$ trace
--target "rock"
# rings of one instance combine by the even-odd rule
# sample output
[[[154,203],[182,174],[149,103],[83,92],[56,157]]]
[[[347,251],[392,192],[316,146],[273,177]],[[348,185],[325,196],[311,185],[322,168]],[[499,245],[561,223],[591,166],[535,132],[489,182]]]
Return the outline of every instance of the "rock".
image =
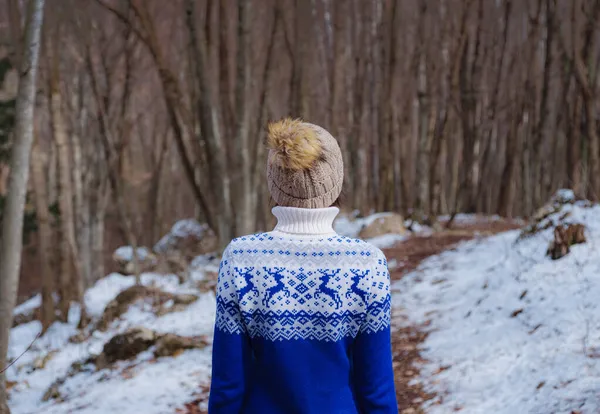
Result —
[[[577,244],[586,243],[585,232],[585,228],[583,224],[571,224],[569,225],[559,225],[554,228],[554,239],[550,244],[547,251],[547,255],[551,257],[554,260],[562,258],[570,252],[570,246]]]
[[[162,237],[153,249],[158,256],[159,263],[158,267],[158,271],[164,273],[169,273],[178,275],[181,284],[188,279],[190,266],[196,257],[216,252],[218,248],[218,241],[214,232],[209,228],[207,224],[202,224],[193,219],[179,220],[166,235]]]
[[[156,341],[156,335],[151,329],[140,327],[130,329],[124,333],[116,335],[105,344],[102,352],[96,360],[97,367],[100,368],[120,360],[127,360],[133,358],[153,345]]]
[[[104,345],[102,353],[92,359],[85,360],[73,365],[68,375],[74,375],[74,373],[83,371],[88,366],[90,362],[94,363],[97,369],[103,369],[118,361],[133,359],[139,354],[155,346],[154,353],[156,357],[174,356],[186,349],[201,349],[208,345],[207,339],[203,337],[185,337],[169,333],[167,334],[159,334],[149,329],[141,327],[135,327],[121,334],[117,334]]]
[[[156,348],[154,352],[155,356],[158,357],[173,356],[186,349],[203,348],[208,345],[207,341],[201,337],[184,337],[169,333],[162,336],[156,341]]]
[[[118,294],[106,307],[98,323],[97,328],[102,331],[106,330],[112,321],[116,319],[126,312],[130,305],[141,299],[147,299],[152,305],[156,312],[160,312],[164,304],[172,300],[172,305],[179,305],[179,311],[199,298],[195,295],[191,294],[175,294],[162,291],[157,288],[140,285],[135,285]]]
[[[155,245],[153,249],[157,254],[169,257],[177,253],[179,254],[189,263],[197,256],[217,251],[218,241],[215,233],[211,230],[207,224],[202,224],[193,219],[186,219],[176,222],[170,231]]]
[[[122,246],[115,250],[113,254],[113,260],[118,266],[120,274],[135,274],[134,258],[133,255],[134,249],[130,246]],[[145,247],[138,247],[136,250],[137,254],[138,268],[139,273],[147,272],[156,270],[158,263],[158,259],[155,254]]]
[[[377,217],[360,231],[359,238],[366,239],[387,234],[405,234],[407,231],[404,225],[404,221],[401,215],[394,213],[387,213]]]

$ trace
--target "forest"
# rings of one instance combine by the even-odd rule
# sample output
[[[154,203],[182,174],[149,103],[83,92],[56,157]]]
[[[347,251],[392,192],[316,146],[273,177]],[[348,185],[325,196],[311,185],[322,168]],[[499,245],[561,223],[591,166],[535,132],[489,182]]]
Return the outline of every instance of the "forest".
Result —
[[[67,322],[71,301],[82,304],[85,291],[112,270],[112,253],[118,246],[152,246],[177,220],[193,217],[210,228],[221,250],[234,237],[272,228],[274,221],[265,177],[266,151],[264,143],[268,122],[290,116],[323,126],[339,141],[346,166],[342,210],[364,216],[377,212],[393,212],[430,227],[442,216],[495,215],[508,219],[531,217],[559,188],[570,188],[578,199],[600,200],[600,113],[598,108],[600,56],[600,0],[121,0],[45,0],[0,0],[0,217],[10,221],[11,157],[20,145],[17,138],[30,129],[31,150],[22,150],[29,158],[25,187],[21,247],[8,251],[5,237],[0,258],[20,257],[19,278],[2,273],[0,318],[11,319],[13,306],[41,292],[43,331],[57,321]],[[30,91],[30,109],[18,103],[33,65],[38,67]],[[5,358],[7,323],[0,334],[0,362]],[[138,253],[133,254],[134,272],[139,279]],[[39,41],[29,36],[37,21]],[[89,322],[82,305],[81,327]]]

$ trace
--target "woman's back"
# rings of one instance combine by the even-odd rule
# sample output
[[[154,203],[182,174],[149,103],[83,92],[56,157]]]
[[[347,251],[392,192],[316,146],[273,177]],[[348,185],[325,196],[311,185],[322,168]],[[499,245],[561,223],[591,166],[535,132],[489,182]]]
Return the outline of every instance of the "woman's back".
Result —
[[[211,413],[361,413],[397,413],[390,349],[390,304],[389,277],[384,255],[375,247],[362,241],[337,235],[331,230],[338,208],[310,209],[276,207],[273,211],[279,220],[275,231],[235,239],[226,249],[220,271],[217,298],[217,316],[214,349],[214,377],[211,393]]]
[[[270,194],[277,205],[273,210],[278,226],[271,232],[242,237],[232,241],[224,252],[220,268],[217,292],[217,310],[213,348],[213,372],[209,403],[209,414],[388,414],[397,413],[392,365],[390,331],[390,291],[388,270],[383,252],[365,242],[340,236],[334,232],[332,224],[339,210],[331,205],[339,204],[344,172],[342,154],[336,139],[321,127],[298,120],[286,119],[269,125],[267,140],[268,147],[267,180]]]

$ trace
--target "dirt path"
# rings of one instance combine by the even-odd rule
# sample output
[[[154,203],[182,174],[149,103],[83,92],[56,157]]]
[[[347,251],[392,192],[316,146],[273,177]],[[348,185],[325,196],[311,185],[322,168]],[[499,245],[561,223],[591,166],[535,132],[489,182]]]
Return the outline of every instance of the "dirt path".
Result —
[[[420,355],[419,348],[427,337],[426,326],[418,326],[411,324],[406,315],[396,309],[392,314],[392,322],[393,328],[392,339],[393,357],[398,405],[398,412],[404,414],[419,414],[425,412],[420,408],[422,403],[435,397],[435,395],[425,392],[422,385],[410,381],[419,376],[418,364],[424,362]],[[400,279],[410,272],[416,269],[422,261],[430,256],[435,255],[452,248],[458,243],[473,238],[473,232],[444,232],[425,237],[413,237],[399,244],[395,248],[385,250],[388,261],[396,260],[398,267],[391,272],[392,281]]]

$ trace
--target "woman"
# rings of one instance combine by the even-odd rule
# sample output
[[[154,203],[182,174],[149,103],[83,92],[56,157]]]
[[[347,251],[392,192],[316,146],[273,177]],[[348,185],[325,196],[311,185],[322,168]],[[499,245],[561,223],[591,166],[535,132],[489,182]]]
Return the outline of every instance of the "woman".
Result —
[[[219,273],[216,323],[213,346],[213,368],[209,408],[209,414],[354,414],[397,413],[390,340],[390,288],[386,259],[381,251],[367,242],[337,235],[331,226],[339,210],[336,206],[342,187],[344,170],[341,152],[336,140],[321,127],[296,120],[286,119],[269,125],[267,141],[269,149],[267,173],[269,191],[277,206],[272,210],[278,221],[274,231],[237,238],[224,251]]]

